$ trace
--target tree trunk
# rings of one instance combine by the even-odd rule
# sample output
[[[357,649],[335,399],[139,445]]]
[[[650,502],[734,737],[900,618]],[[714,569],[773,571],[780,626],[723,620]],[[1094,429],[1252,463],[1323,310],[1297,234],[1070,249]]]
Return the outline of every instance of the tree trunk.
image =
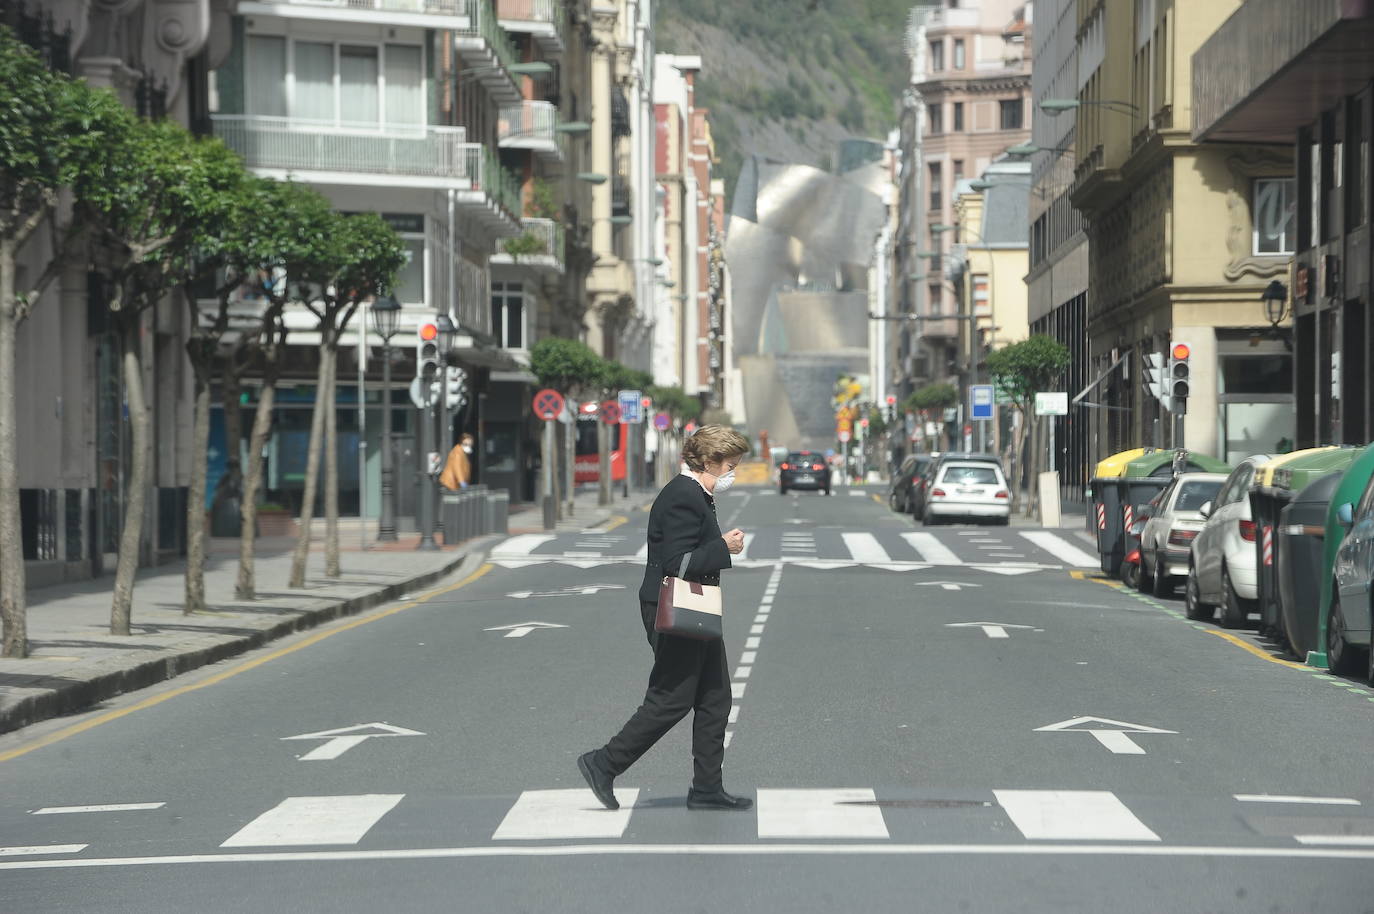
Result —
[[[325,573],[327,577],[338,578],[341,573],[340,566],[338,524],[339,516],[338,493],[338,464],[337,415],[335,389],[337,381],[337,364],[338,352],[336,343],[332,342],[325,348],[329,353],[330,374],[328,395],[317,400],[317,410],[322,402],[325,407],[325,437],[324,448],[325,470],[325,489],[324,494],[326,523],[325,542]]]
[[[265,376],[251,433],[240,510],[241,524],[239,565],[236,586],[236,598],[242,600],[255,600],[255,565],[256,501],[263,475],[262,453],[270,432],[275,398],[275,376]]]
[[[224,474],[217,483],[211,510],[213,516],[226,498],[242,494],[243,472],[241,455],[242,439],[242,408],[240,403],[242,374],[243,368],[238,362],[235,354],[224,358],[221,402],[224,424],[226,448],[226,464]]]
[[[332,353],[328,347],[321,347],[317,377],[317,391],[311,426],[299,524],[298,539],[293,555],[289,586],[293,588],[303,588],[305,584],[305,573],[310,544],[314,505],[319,479],[319,468],[326,409],[332,409],[333,404],[328,400]]]
[[[205,502],[208,468],[207,464],[210,417],[210,388],[209,365],[197,363],[202,359],[201,353],[191,355],[195,384],[191,465],[187,509],[187,553],[185,573],[185,597],[184,614],[206,611],[204,575],[204,566],[206,555],[206,519]]]
[[[610,504],[612,500],[611,456],[610,451],[611,426],[601,421],[598,416],[597,421],[598,455],[598,471],[599,485],[598,504],[602,506]]]
[[[15,296],[14,242],[6,240],[0,243],[0,622],[3,626],[3,656],[18,658],[27,656],[25,577],[22,551],[17,468],[16,409],[16,346],[17,314]]]
[[[129,635],[133,591],[139,559],[149,478],[149,421],[143,385],[141,353],[141,320],[138,310],[128,310],[121,315],[123,342],[122,361],[131,432],[130,472],[126,496],[126,508],[118,556],[112,603],[110,629],[113,635]],[[125,308],[131,307],[126,299]]]
[[[571,414],[569,422],[565,428],[564,436],[565,446],[564,477],[564,495],[566,499],[566,517],[570,518],[575,516],[575,493],[576,489],[575,474],[576,452],[576,432],[577,412],[570,403]]]

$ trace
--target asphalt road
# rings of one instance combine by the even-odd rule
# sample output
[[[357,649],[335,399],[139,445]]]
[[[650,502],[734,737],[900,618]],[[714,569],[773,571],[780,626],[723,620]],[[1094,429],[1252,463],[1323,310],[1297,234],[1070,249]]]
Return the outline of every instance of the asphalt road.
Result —
[[[689,725],[681,726],[616,783],[622,811],[602,811],[580,781],[574,759],[615,732],[640,700],[650,661],[636,606],[645,513],[600,531],[517,537],[431,593],[122,698],[89,713],[0,737],[0,910],[19,912],[598,912],[1023,911],[1046,912],[1374,912],[1374,692],[1279,660],[1254,640],[1183,620],[1180,603],[1141,597],[1089,578],[1090,545],[1073,530],[920,525],[888,511],[869,489],[818,495],[745,488],[720,499],[720,520],[749,532],[747,554],[726,576],[726,642],[736,689],[725,785],[759,800],[751,813],[688,812],[683,801],[691,773]]]

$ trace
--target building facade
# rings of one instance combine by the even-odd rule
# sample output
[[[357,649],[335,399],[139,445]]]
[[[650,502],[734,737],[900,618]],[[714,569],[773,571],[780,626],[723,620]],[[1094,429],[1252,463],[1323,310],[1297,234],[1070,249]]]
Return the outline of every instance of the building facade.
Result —
[[[1280,328],[1291,323],[1292,375],[1296,417],[1295,446],[1368,442],[1374,435],[1374,319],[1371,312],[1370,277],[1374,272],[1370,236],[1374,181],[1369,150],[1374,120],[1374,11],[1368,5],[1330,0],[1296,5],[1268,0],[1247,0],[1217,27],[1191,58],[1192,140],[1215,145],[1221,155],[1241,144],[1261,148],[1270,156],[1295,162],[1296,181],[1285,197],[1251,195],[1256,241],[1282,235],[1284,252],[1278,273],[1285,283]],[[1282,341],[1289,341],[1289,330],[1280,329]]]

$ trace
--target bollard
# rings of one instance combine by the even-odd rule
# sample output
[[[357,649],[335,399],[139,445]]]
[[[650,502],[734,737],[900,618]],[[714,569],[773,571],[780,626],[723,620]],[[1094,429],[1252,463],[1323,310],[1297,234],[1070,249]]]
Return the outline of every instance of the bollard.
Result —
[[[557,521],[557,505],[552,495],[544,495],[542,503],[543,529],[547,531],[555,529]]]
[[[443,536],[444,545],[453,545],[459,542],[459,513],[463,496],[462,493],[445,493],[442,498],[441,515],[440,514]]]
[[[504,535],[508,534],[509,505],[510,497],[508,491],[501,491],[492,494],[491,499],[493,520],[489,533]],[[551,497],[547,502],[546,512],[552,505]]]

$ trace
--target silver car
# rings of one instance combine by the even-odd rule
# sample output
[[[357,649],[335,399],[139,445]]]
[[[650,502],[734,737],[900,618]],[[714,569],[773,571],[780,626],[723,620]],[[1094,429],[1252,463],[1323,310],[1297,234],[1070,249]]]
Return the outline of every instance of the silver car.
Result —
[[[1190,619],[1206,621],[1212,618],[1216,607],[1220,607],[1220,623],[1226,627],[1236,627],[1243,624],[1258,594],[1256,561],[1256,525],[1252,518],[1249,491],[1258,467],[1272,458],[1268,455],[1254,455],[1241,462],[1226,479],[1215,499],[1199,511],[1206,521],[1192,544],[1185,595],[1186,613]]]
[[[1214,502],[1227,476],[1219,473],[1186,473],[1177,475],[1157,497],[1157,507],[1144,529],[1141,538],[1141,588],[1148,581],[1155,596],[1166,596],[1172,594],[1175,578],[1187,576],[1192,542],[1205,524],[1199,509],[1209,502]]]

